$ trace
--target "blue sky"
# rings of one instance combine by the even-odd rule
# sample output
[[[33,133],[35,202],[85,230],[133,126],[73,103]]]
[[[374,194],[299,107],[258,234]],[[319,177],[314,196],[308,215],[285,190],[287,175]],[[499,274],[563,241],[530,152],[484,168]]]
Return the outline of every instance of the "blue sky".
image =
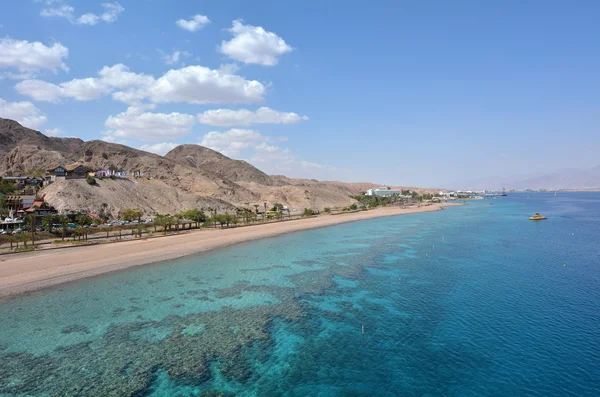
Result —
[[[25,0],[3,2],[0,18],[0,117],[16,118],[27,125],[53,135],[107,140],[162,153],[179,143],[202,143],[235,158],[245,159],[269,173],[281,173],[290,176],[424,186],[439,186],[491,176],[532,174],[564,168],[587,168],[600,165],[600,41],[600,3],[559,1],[497,2],[461,1],[452,2],[354,1],[194,1]]]

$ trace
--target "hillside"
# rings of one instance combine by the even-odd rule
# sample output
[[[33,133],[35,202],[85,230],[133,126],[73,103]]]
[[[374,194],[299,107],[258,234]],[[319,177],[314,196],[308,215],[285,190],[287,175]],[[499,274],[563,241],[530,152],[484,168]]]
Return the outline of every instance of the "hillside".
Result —
[[[215,208],[219,211],[229,211],[237,207],[253,208],[254,204],[266,203],[270,206],[276,202],[298,209],[346,206],[354,202],[348,195],[358,194],[361,190],[349,184],[291,179],[280,176],[273,178],[244,161],[231,159],[213,150],[197,145],[181,145],[163,157],[155,154],[113,143],[94,141],[85,142],[76,138],[50,138],[37,131],[25,128],[15,121],[0,118],[0,175],[21,175],[26,170],[51,168],[61,164],[81,163],[94,169],[107,168],[123,169],[131,173],[138,171],[144,173],[144,178],[116,180],[98,180],[98,186],[90,186],[83,180],[70,180],[57,182],[46,187],[41,191],[48,202],[60,210],[79,209],[95,213],[102,211],[116,216],[122,210],[129,207],[142,208],[147,214],[162,213],[173,213],[191,208]]]
[[[28,145],[49,151],[55,151],[59,153],[68,152],[74,150],[84,142],[80,139],[76,138],[64,138],[48,137],[39,132],[22,126],[17,122],[12,120],[0,118],[0,159],[2,159],[11,151],[18,146]],[[0,164],[0,172],[4,173],[12,171]]]
[[[271,177],[248,163],[244,161],[231,159],[218,152],[199,145],[189,144],[185,144],[177,147],[172,150],[164,156],[165,158],[190,167],[201,170],[204,169],[208,170],[222,178],[225,178],[235,182],[255,182],[264,185],[270,186],[276,184]]]

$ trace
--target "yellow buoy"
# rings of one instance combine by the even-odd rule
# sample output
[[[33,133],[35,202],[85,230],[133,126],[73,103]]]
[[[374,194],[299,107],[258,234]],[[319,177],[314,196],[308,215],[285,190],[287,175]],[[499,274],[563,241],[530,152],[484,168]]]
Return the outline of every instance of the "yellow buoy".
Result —
[[[566,267],[566,264],[562,265],[565,267]]]

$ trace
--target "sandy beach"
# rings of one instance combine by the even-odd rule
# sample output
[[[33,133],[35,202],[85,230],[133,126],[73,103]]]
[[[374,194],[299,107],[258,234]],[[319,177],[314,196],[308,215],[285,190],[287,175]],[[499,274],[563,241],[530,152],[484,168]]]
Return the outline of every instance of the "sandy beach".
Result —
[[[0,297],[17,294],[140,265],[149,264],[186,256],[243,242],[276,236],[282,234],[368,219],[414,213],[436,211],[453,204],[435,204],[430,206],[406,208],[390,207],[338,215],[322,215],[317,217],[291,221],[227,229],[196,230],[187,233],[159,238],[142,239],[116,243],[19,253],[0,257]]]

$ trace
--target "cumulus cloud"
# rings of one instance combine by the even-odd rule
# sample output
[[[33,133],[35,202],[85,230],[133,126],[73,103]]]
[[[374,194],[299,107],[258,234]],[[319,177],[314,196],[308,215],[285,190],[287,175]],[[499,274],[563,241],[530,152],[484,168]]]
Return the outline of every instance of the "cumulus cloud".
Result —
[[[190,52],[177,50],[170,54],[165,54],[161,57],[166,64],[171,65],[179,63],[181,56],[187,56],[185,57],[192,55],[189,53]]]
[[[285,148],[286,149],[274,145],[270,145],[264,142],[256,147],[256,152],[251,161],[259,163],[276,162],[285,164],[289,164],[295,160],[295,156],[291,152],[289,149]]]
[[[47,119],[33,103],[25,101],[19,102],[9,102],[0,97],[0,117],[17,121],[24,126],[33,129],[39,129],[42,125],[46,123]]]
[[[62,96],[62,90],[59,86],[40,80],[26,80],[20,82],[15,85],[15,88],[20,94],[28,96],[36,100],[54,103],[59,103]]]
[[[234,20],[232,28],[228,29],[233,35],[232,39],[228,41],[222,41],[220,51],[224,54],[235,60],[248,64],[257,64],[267,66],[275,66],[278,62],[278,57],[292,51],[292,47],[287,44],[284,40],[276,34],[265,30],[264,28],[250,25],[244,25],[241,20]]]
[[[184,136],[190,132],[195,122],[194,116],[175,112],[170,114],[160,113],[143,112],[143,109],[136,107],[129,107],[127,111],[114,116],[109,116],[104,123],[107,129],[106,135],[116,138],[135,138],[146,141],[156,141]]]
[[[160,142],[162,143],[152,144],[153,145],[147,144],[140,146],[140,150],[142,150],[153,153],[163,156],[176,147],[180,144],[165,142]]]
[[[178,70],[171,70],[157,80],[149,92],[149,97],[151,101],[156,103],[185,102],[196,104],[223,103],[249,103],[262,101],[266,86],[255,80],[249,81],[238,75],[230,74],[200,66],[189,66]]]
[[[209,18],[203,15],[199,14],[192,16],[190,20],[180,19],[176,21],[176,25],[183,29],[191,32],[195,32],[201,29],[205,26],[211,22]]]
[[[151,76],[143,74],[138,74],[130,71],[130,68],[122,64],[118,64],[111,66],[104,66],[98,73],[104,83],[114,88],[123,89],[130,87],[137,87],[142,86],[146,87],[154,83],[154,78]]]
[[[100,98],[109,91],[109,87],[101,79],[91,78],[87,78],[83,79],[75,79],[68,82],[61,83],[60,87],[62,90],[62,95],[66,97],[70,97],[81,101],[85,101]]]
[[[117,2],[102,3],[101,5],[104,11],[98,14],[88,12],[77,17],[74,7],[61,0],[60,0],[47,4],[51,6],[41,10],[40,15],[44,17],[57,17],[67,19],[71,24],[93,26],[100,22],[111,23],[116,21],[121,13],[125,11],[124,7]]]
[[[111,89],[102,80],[94,78],[86,78],[84,79],[75,79],[57,85],[40,80],[25,80],[20,82],[15,85],[15,89],[20,93],[28,96],[36,100],[54,103],[58,103],[62,97],[69,97],[81,101],[85,101],[99,98]]]
[[[335,167],[307,161],[300,158],[289,149],[274,145],[274,141],[283,142],[287,138],[273,138],[262,135],[257,131],[250,129],[243,129],[235,128],[224,132],[212,131],[205,134],[200,141],[201,145],[217,151],[229,157],[246,159],[265,171],[272,174],[292,174],[299,177],[316,176],[321,177],[329,171],[335,171]]]
[[[245,126],[255,124],[292,124],[297,123],[303,120],[308,120],[308,116],[301,116],[292,112],[280,112],[266,107],[262,107],[254,111],[243,109],[236,110],[226,109],[221,109],[209,110],[202,113],[198,114],[198,120],[201,124],[205,124],[217,126]]]
[[[261,143],[266,141],[268,139],[259,133],[253,130],[245,129],[232,129],[225,132],[212,131],[204,135],[201,141],[201,145],[212,149],[218,151],[227,156],[238,157],[243,150],[255,147]]]
[[[69,70],[64,61],[68,56],[70,50],[59,43],[55,43],[51,46],[47,46],[40,42],[31,42],[24,40],[17,40],[8,37],[0,39],[0,68],[15,68],[22,72],[42,70],[41,69],[51,70],[55,72],[59,69],[66,71]]]
[[[21,94],[29,96],[37,100],[59,103],[61,97],[70,97],[79,100],[95,99],[112,91],[114,99],[130,104],[137,104],[145,100],[155,103],[180,103],[184,102],[196,104],[223,103],[253,103],[262,101],[266,90],[263,84],[255,80],[247,80],[241,76],[200,66],[189,66],[184,68],[171,70],[158,79],[148,75],[133,73],[125,65],[119,64],[110,67],[106,66],[99,71],[99,77],[80,79],[76,79],[56,85],[39,80],[26,80],[18,83],[15,87]]]

